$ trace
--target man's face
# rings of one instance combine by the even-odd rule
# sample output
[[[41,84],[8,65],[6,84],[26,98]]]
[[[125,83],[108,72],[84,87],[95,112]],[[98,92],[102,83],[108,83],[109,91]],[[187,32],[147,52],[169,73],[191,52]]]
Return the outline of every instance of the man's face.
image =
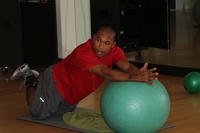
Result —
[[[109,32],[103,31],[99,33],[95,35],[94,35],[93,39],[94,43],[93,47],[96,55],[98,57],[102,57],[106,55],[106,54],[110,52],[110,50],[114,47],[115,43],[114,41],[115,35]]]

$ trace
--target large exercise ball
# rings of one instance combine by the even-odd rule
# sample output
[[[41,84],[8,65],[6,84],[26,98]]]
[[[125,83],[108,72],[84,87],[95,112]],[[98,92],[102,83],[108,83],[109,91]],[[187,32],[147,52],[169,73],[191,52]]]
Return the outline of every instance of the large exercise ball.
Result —
[[[184,87],[187,92],[191,94],[199,93],[200,91],[200,73],[198,72],[191,72],[189,73],[184,77],[183,81]]]
[[[144,82],[110,82],[106,87],[102,95],[101,100],[101,112],[105,121],[115,132],[120,133],[153,133],[160,129],[165,123],[168,117],[170,110],[170,103],[169,96],[165,88],[162,83],[157,80],[154,80],[152,85]]]

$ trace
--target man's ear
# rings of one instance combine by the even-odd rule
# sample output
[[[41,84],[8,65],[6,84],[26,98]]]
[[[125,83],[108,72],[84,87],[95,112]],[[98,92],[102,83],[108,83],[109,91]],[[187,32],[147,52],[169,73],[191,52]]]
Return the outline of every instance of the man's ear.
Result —
[[[96,37],[95,33],[92,37],[94,39]]]
[[[97,38],[97,35],[95,33],[92,38],[94,42]]]
[[[113,42],[112,46],[113,48],[116,44],[116,42]]]

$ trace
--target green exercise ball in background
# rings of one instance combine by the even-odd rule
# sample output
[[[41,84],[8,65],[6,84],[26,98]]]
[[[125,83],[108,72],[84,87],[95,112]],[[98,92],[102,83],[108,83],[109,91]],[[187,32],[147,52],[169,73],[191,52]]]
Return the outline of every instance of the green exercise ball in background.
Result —
[[[165,88],[162,83],[157,80],[154,80],[152,86],[144,82],[110,82],[106,87],[102,95],[101,102],[101,112],[106,122],[115,132],[120,133],[153,133],[160,129],[165,123],[168,117],[170,110],[170,101],[169,96]]]
[[[199,93],[200,91],[200,73],[198,72],[191,72],[189,73],[185,76],[183,81],[185,90],[189,93],[192,94]]]

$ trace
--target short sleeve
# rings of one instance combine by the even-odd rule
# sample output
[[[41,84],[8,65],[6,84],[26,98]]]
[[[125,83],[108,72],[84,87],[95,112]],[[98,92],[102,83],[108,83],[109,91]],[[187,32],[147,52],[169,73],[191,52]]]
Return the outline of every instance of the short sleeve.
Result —
[[[127,60],[125,55],[123,51],[120,47],[116,46],[112,49],[113,56],[114,58],[114,63],[115,63],[121,60]]]
[[[78,63],[81,68],[81,69],[86,70],[99,64],[101,64],[101,63],[95,55],[93,51],[90,49],[82,49],[84,50],[79,50],[81,51],[77,52],[76,57],[76,63]]]

